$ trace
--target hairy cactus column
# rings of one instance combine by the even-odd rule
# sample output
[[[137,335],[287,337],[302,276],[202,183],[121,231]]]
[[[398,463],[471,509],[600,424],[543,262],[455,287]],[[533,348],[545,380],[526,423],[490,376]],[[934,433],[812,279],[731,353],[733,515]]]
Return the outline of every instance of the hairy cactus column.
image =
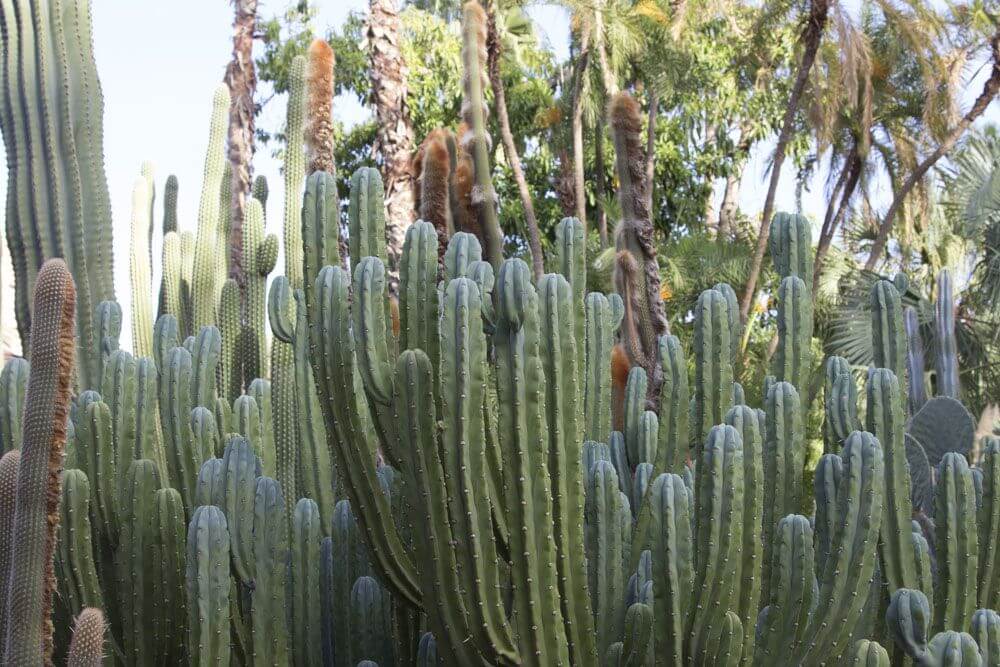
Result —
[[[652,380],[649,391],[654,395],[659,385],[655,364],[658,337],[669,332],[660,291],[660,281],[652,219],[647,192],[650,185],[646,180],[644,159],[640,136],[641,125],[639,104],[627,93],[620,93],[611,100],[609,114],[616,154],[616,168],[620,184],[618,195],[622,216],[616,240],[618,255],[615,270],[616,289],[625,302],[626,312],[623,327],[623,342],[633,365],[642,365]]]
[[[19,467],[13,533],[7,614],[6,645],[3,662],[14,667],[43,665],[51,661],[52,641],[51,608],[55,582],[53,567],[55,532],[59,521],[60,479],[74,361],[74,331],[75,287],[68,269],[61,259],[47,261],[39,273],[35,288],[30,351],[32,370],[27,387],[23,442]]]
[[[937,295],[935,303],[935,324],[937,336],[936,375],[936,395],[959,398],[959,374],[955,328],[955,309],[952,280],[948,269],[942,269],[937,278]]]
[[[101,610],[97,608],[86,608],[78,616],[74,626],[72,639],[69,649],[67,667],[99,667],[103,664],[105,653],[105,634],[107,630],[107,624]]]

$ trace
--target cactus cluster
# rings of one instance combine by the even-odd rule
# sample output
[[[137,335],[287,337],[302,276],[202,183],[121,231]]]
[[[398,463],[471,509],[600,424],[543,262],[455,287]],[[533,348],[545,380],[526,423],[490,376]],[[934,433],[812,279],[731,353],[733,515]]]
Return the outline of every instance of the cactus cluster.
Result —
[[[449,193],[423,178],[420,220],[408,228],[399,261],[386,253],[384,191],[378,170],[364,167],[351,176],[343,244],[340,204],[327,154],[307,172],[303,145],[307,66],[300,57],[291,66],[282,273],[266,284],[277,262],[278,237],[265,231],[266,181],[257,181],[245,222],[246,285],[236,285],[216,260],[228,226],[222,142],[226,92],[216,92],[196,231],[182,230],[176,215],[177,179],[167,180],[163,221],[164,272],[156,301],[147,268],[153,217],[151,170],[137,180],[132,231],[133,350],[121,349],[122,312],[113,299],[75,290],[67,264],[51,260],[34,276],[30,358],[9,361],[0,376],[0,658],[2,664],[241,665],[822,665],[838,663],[944,665],[1000,664],[1000,439],[973,449],[971,419],[960,402],[950,279],[939,277],[935,323],[939,344],[933,383],[927,383],[914,315],[902,306],[902,280],[876,282],[871,295],[875,364],[865,375],[841,358],[815,359],[809,279],[814,268],[808,222],[782,213],[772,221],[771,252],[777,273],[776,353],[764,387],[741,387],[735,376],[743,333],[734,290],[724,283],[702,292],[691,314],[692,350],[665,329],[640,171],[633,169],[636,118],[626,97],[616,101],[623,220],[619,293],[588,292],[584,226],[570,217],[557,224],[550,273],[536,278],[523,260],[502,258],[492,192],[481,77],[483,16],[478,5],[466,8],[465,146],[479,190],[475,210],[489,245],[456,226]],[[62,23],[86,16],[80,5],[2,2],[5,72],[24,34],[65,37]],[[813,470],[806,411],[822,385],[823,456]],[[91,65],[83,19],[74,35],[84,84]],[[631,366],[612,384],[613,349],[622,340]],[[9,25],[16,6],[39,14],[37,26]],[[91,366],[70,398],[74,356]],[[3,126],[5,139],[16,142],[26,111]],[[56,184],[17,182],[13,181],[57,196]]]

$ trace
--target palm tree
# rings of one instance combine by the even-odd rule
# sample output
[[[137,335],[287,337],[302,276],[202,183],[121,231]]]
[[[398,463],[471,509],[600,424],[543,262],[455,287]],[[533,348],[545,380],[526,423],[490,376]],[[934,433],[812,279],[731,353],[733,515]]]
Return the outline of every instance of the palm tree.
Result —
[[[228,140],[228,155],[231,168],[230,194],[231,198],[229,247],[230,276],[237,280],[238,284],[243,285],[242,257],[243,239],[242,229],[247,199],[250,194],[252,176],[251,171],[254,148],[254,129],[256,76],[252,51],[257,18],[257,0],[233,0],[235,15],[233,26],[233,54],[225,74],[225,82],[229,88],[231,101],[229,115]]]
[[[410,166],[414,145],[414,133],[406,100],[407,88],[407,67],[400,50],[400,20],[395,0],[371,0],[367,35],[372,91],[376,121],[376,137],[372,153],[381,158],[381,170],[385,188],[387,253],[390,261],[390,284],[394,292],[398,283],[398,264],[407,227],[414,221],[413,177]]]

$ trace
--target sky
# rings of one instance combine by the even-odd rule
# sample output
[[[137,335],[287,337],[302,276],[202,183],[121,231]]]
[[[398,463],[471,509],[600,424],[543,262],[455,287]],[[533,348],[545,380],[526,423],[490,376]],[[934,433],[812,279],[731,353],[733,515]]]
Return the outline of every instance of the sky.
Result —
[[[167,4],[150,0],[93,0],[95,53],[105,99],[105,158],[113,211],[117,296],[127,316],[130,309],[128,270],[129,214],[131,190],[143,161],[153,161],[158,194],[168,174],[179,176],[179,223],[182,229],[194,229],[213,90],[222,78],[231,50],[232,7],[227,0],[175,0]],[[561,7],[537,3],[530,8],[539,37],[564,58],[568,49],[568,16]],[[741,208],[752,215],[761,209],[766,188],[765,174],[772,146],[763,143],[753,154],[742,187]],[[267,175],[271,194],[268,205],[268,231],[279,231],[282,193],[280,166],[266,147],[255,155],[254,173]],[[318,0],[317,33],[325,33],[329,27],[339,26],[351,10],[365,10],[368,0]],[[822,172],[817,174],[803,201],[804,213],[820,217],[825,206]],[[334,106],[336,118],[348,124],[364,119],[369,112],[356,100],[337,98]],[[777,209],[794,209],[794,171],[786,166],[778,192]],[[260,122],[271,129],[279,127],[284,114],[284,100],[276,97],[266,109]],[[267,18],[283,10],[288,0],[260,0],[260,15]],[[158,285],[160,240],[157,234],[154,239],[154,282]],[[994,103],[986,115],[989,121],[1000,122],[1000,104]],[[967,105],[982,86],[973,81],[967,86],[971,93]],[[0,198],[6,180],[0,177]],[[162,209],[157,201],[157,226]],[[123,347],[129,336],[123,330]]]

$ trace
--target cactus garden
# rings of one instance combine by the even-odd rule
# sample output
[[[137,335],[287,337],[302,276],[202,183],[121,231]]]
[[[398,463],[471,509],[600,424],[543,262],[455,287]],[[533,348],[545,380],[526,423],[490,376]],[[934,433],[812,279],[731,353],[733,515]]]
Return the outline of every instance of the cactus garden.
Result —
[[[5,237],[13,265],[16,325],[24,349],[0,371],[0,666],[205,665],[374,667],[500,665],[605,667],[831,665],[1000,666],[1000,434],[977,415],[1000,398],[1000,383],[979,369],[996,363],[996,340],[970,354],[970,322],[993,321],[990,296],[974,301],[968,275],[915,250],[901,225],[870,229],[870,265],[830,277],[825,271],[852,251],[833,232],[843,221],[835,206],[820,230],[805,214],[764,209],[760,222],[716,231],[694,274],[678,280],[685,224],[665,232],[650,159],[647,88],[604,80],[596,123],[608,131],[608,196],[578,197],[552,221],[547,206],[521,207],[517,226],[506,218],[525,176],[510,131],[495,52],[503,3],[471,1],[453,11],[462,73],[456,117],[403,150],[379,107],[374,154],[346,171],[337,164],[343,132],[334,120],[335,54],[327,40],[308,41],[286,59],[280,174],[252,174],[246,148],[253,140],[253,98],[236,93],[255,73],[239,67],[241,2],[237,2],[233,64],[211,98],[211,118],[192,148],[205,154],[201,183],[159,182],[147,164],[134,183],[126,257],[115,253],[104,148],[104,107],[88,0],[0,0],[0,121],[7,158]],[[833,3],[816,0],[806,5],[791,64],[807,75]],[[979,189],[963,184],[962,158],[955,158],[951,189],[977,202],[996,195],[1000,158]],[[989,51],[985,106],[1000,87],[1000,27]],[[267,215],[268,178],[282,180],[281,219]],[[198,198],[196,221],[177,214],[180,186]],[[408,200],[391,174],[400,159],[411,175]],[[726,248],[741,244],[746,267],[735,278]],[[114,261],[128,266],[128,284],[114,284]],[[990,236],[979,265],[996,272]],[[844,161],[841,195],[855,168]]]

